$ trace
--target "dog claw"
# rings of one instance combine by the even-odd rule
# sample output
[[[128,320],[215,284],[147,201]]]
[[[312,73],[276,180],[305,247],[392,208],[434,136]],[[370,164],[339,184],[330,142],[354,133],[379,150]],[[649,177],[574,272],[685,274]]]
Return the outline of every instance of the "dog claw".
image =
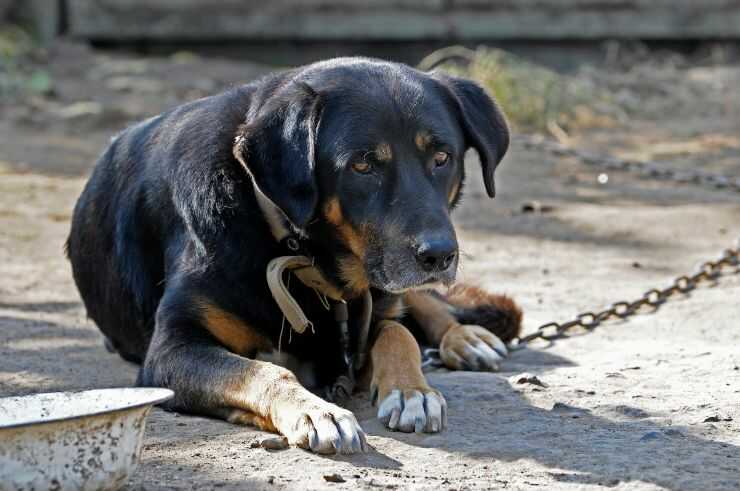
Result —
[[[397,389],[392,391],[382,402],[378,410],[378,418],[390,429],[404,432],[433,433],[441,431],[446,425],[446,403],[443,397],[435,391],[423,392],[416,390],[402,391]]]
[[[279,431],[285,435],[290,443],[320,454],[348,454],[367,451],[367,445],[364,432],[351,412],[317,398],[316,404],[297,412],[287,411],[277,418]]]
[[[508,351],[504,343],[497,337],[482,327],[473,325],[463,325],[452,329],[446,334],[440,347],[440,354],[443,361],[448,368],[460,370],[481,371],[499,371],[500,363],[508,356]]]

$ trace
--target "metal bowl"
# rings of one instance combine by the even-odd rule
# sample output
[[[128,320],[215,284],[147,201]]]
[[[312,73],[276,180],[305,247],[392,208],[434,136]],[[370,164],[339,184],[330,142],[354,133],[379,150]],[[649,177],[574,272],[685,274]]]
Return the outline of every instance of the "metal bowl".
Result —
[[[15,491],[47,489],[52,490],[80,490],[119,489],[136,466],[140,455],[146,417],[153,405],[169,399],[175,394],[168,389],[150,388],[119,388],[71,392],[48,393],[0,399],[0,491],[11,490]]]

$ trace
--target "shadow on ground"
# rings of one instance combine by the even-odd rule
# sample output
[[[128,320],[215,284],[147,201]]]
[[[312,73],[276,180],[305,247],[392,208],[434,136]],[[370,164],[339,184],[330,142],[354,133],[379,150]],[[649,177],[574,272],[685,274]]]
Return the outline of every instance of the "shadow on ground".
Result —
[[[512,387],[504,375],[453,372],[435,375],[430,379],[446,395],[449,405],[449,431],[445,434],[423,437],[392,432],[391,437],[414,446],[438,448],[447,452],[463,454],[482,463],[511,462],[522,460],[535,461],[547,467],[554,479],[564,482],[613,486],[619,483],[635,481],[647,482],[670,489],[735,489],[739,486],[737,470],[740,466],[740,447],[692,435],[690,428],[674,426],[634,406],[599,406],[599,412],[612,415],[608,417],[594,415],[591,410],[575,405],[555,403],[550,407],[538,407],[530,403],[525,391]],[[372,434],[386,434],[379,424],[375,423],[365,428]],[[582,392],[585,407],[589,405],[587,392]]]
[[[428,458],[443,465],[456,455],[489,467],[493,479],[496,462],[535,461],[546,467],[553,479],[562,482],[611,486],[639,480],[672,489],[699,489],[709,482],[717,488],[736,486],[740,457],[740,447],[691,435],[690,429],[672,426],[635,407],[598,408],[611,417],[596,415],[588,408],[590,394],[582,392],[583,406],[556,403],[551,407],[539,407],[531,402],[525,389],[511,386],[506,378],[520,369],[542,373],[556,367],[573,367],[572,361],[544,350],[523,350],[514,354],[504,367],[506,374],[440,371],[430,374],[430,381],[444,393],[449,403],[449,430],[437,435],[411,435],[387,432],[374,417],[374,410],[363,395],[352,403],[376,450],[362,456],[321,457],[296,449],[287,450],[294,465],[314,466],[318,472],[329,474],[331,469],[339,469],[343,475],[362,479],[369,471],[395,473],[403,479],[408,470],[403,461],[409,447],[435,450]],[[251,444],[266,434],[254,430],[204,418],[187,416],[155,410],[150,421],[142,472],[147,484],[178,485],[194,478],[213,487],[250,486],[258,489],[274,485],[275,479],[287,486],[291,482],[290,471],[277,476],[260,475],[260,462],[273,455]],[[5,315],[0,318],[1,333],[0,366],[3,394],[19,394],[44,390],[62,390],[131,385],[137,368],[106,352],[95,329]],[[40,311],[50,308],[42,302]]]

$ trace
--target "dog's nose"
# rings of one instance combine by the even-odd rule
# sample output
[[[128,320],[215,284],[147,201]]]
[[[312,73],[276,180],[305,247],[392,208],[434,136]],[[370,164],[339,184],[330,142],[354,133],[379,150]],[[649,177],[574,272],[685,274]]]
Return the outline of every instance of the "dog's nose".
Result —
[[[420,241],[416,256],[419,263],[424,270],[428,272],[438,271],[439,272],[446,271],[455,260],[457,253],[457,245],[455,241],[449,238],[431,238]]]

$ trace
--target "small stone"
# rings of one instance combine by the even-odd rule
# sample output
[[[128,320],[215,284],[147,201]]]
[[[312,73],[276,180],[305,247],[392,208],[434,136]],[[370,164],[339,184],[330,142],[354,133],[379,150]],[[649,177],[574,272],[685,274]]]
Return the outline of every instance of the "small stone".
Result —
[[[547,213],[553,211],[553,206],[542,204],[540,201],[534,200],[524,203],[521,207],[521,211],[524,213]]]
[[[275,437],[267,438],[263,439],[260,443],[261,447],[267,450],[281,450],[288,449],[289,445],[286,437],[282,436]]]
[[[554,403],[551,411],[555,413],[561,414],[565,416],[569,416],[573,418],[577,418],[590,415],[590,411],[587,409],[580,408],[563,403],[559,402]]]
[[[323,477],[325,481],[335,483],[342,483],[346,482],[344,478],[340,475],[336,473],[333,474],[325,475]]]
[[[593,390],[587,390],[587,391],[580,389],[575,389],[575,393],[579,396],[591,396],[596,394],[597,393]]]
[[[683,433],[676,429],[669,428],[664,430],[663,433],[668,436],[677,437],[683,437],[684,435]]]
[[[260,441],[256,440],[253,440],[249,445],[250,448],[259,448],[261,445]]]
[[[640,441],[651,441],[659,439],[662,437],[661,433],[657,431],[652,431],[643,435],[640,439]]]
[[[523,373],[511,377],[510,382],[513,384],[523,385],[524,384],[529,384],[534,385],[545,388],[548,386],[543,382],[535,375],[528,373]]]
[[[631,418],[640,419],[649,417],[649,414],[645,411],[639,408],[626,405],[616,405],[613,410],[617,413]]]

